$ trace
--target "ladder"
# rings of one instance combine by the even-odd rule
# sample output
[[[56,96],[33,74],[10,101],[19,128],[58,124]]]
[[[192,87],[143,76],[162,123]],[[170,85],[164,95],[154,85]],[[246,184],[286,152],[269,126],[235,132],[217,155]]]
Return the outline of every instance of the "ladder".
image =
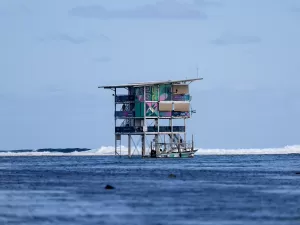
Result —
[[[115,155],[120,155],[121,157],[121,140],[116,140],[115,151]]]

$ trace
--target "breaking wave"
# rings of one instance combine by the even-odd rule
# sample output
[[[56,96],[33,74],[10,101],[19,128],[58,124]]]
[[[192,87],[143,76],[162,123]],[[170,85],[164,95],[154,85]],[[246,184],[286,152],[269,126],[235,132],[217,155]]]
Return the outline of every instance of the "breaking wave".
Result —
[[[286,146],[282,148],[263,148],[261,149],[257,148],[253,148],[243,149],[245,148],[237,149],[202,149],[200,148],[197,153],[199,155],[255,155],[274,154],[300,154],[300,145],[293,145],[289,146]]]
[[[11,150],[5,151],[0,151],[0,156],[98,156],[105,156],[114,155],[115,150],[113,146],[103,146],[97,149],[79,148],[73,148],[55,149],[49,148],[32,150],[32,149]],[[250,149],[204,149],[200,148],[195,155],[251,155],[256,154],[254,155],[273,154],[300,154],[300,145],[294,145],[290,146],[286,146],[282,148],[265,148],[261,149],[257,148]],[[121,146],[121,154],[126,156],[128,150],[125,146]],[[141,155],[141,150],[139,149],[133,150],[132,151],[132,155]]]

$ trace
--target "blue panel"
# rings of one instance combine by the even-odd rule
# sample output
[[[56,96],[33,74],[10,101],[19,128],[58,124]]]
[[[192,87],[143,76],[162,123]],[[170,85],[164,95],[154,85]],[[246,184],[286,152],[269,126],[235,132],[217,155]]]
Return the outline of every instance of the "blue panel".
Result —
[[[171,127],[169,126],[160,126],[159,129],[160,132],[171,132]]]
[[[171,117],[172,113],[171,115],[171,112],[159,112],[159,116],[162,117]]]
[[[135,132],[135,128],[133,127],[116,127],[115,130],[115,132],[120,133],[131,133]]]
[[[158,127],[152,126],[150,126],[146,129],[148,129],[148,132],[158,132]]]
[[[116,117],[123,117],[121,118],[126,117],[134,117],[135,114],[134,111],[116,111],[115,114]]]
[[[135,100],[135,96],[133,95],[117,95],[119,96],[115,96],[115,102],[119,103],[133,101]]]
[[[118,133],[132,133],[143,132],[143,127],[135,127],[130,126],[126,127],[115,127],[115,132]],[[185,132],[185,127],[183,126],[173,126],[173,132]],[[160,126],[159,129],[160,132],[171,132],[171,126]],[[148,132],[157,132],[158,130],[158,128],[153,126],[149,126],[148,128]]]
[[[173,132],[185,132],[185,127],[183,126],[173,126]]]
[[[181,112],[173,111],[172,114],[173,117],[190,117],[190,112]]]
[[[173,94],[172,99],[174,101],[190,101],[190,95],[186,94],[188,95],[178,94]]]

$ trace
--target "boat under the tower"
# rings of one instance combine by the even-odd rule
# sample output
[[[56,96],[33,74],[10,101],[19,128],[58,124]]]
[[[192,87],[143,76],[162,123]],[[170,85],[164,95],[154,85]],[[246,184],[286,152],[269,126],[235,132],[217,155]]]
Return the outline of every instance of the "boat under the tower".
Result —
[[[183,142],[181,137],[178,135],[174,135],[171,142],[154,142],[156,141],[151,142],[151,146],[150,153],[148,157],[153,158],[193,158],[195,154],[195,153],[199,150],[194,148],[194,144],[193,140],[190,142]]]

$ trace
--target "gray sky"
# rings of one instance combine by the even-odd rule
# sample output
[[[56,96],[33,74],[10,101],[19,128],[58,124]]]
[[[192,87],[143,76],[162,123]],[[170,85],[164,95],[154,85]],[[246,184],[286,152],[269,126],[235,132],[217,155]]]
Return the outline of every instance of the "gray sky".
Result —
[[[196,145],[202,148],[249,148],[278,147],[288,145],[299,144],[300,110],[300,79],[299,75],[300,33],[300,3],[296,0],[213,0],[164,0],[160,1],[132,0],[87,0],[83,1],[65,0],[40,1],[36,0],[19,1],[3,0],[0,5],[0,149],[36,148],[49,147],[86,147],[95,148],[105,145],[113,145],[113,105],[111,92],[107,90],[97,89],[97,85],[114,84],[128,82],[190,78],[196,76],[196,68],[199,67],[199,74],[205,80],[191,84],[192,106],[198,111],[189,122],[190,133],[195,133]]]

